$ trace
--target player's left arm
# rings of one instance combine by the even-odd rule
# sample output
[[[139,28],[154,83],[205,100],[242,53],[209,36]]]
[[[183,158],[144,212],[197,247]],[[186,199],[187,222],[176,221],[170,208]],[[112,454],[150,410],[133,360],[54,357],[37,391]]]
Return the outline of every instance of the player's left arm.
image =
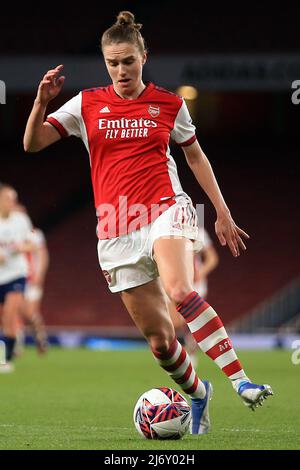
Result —
[[[37,271],[33,277],[32,282],[40,286],[43,286],[45,279],[47,271],[48,271],[50,259],[48,249],[46,243],[44,243],[38,247],[36,253],[35,253],[38,258],[37,267],[38,265]]]
[[[217,214],[217,219],[215,225],[215,230],[221,245],[224,246],[227,244],[233,256],[237,257],[240,253],[240,248],[246,251],[246,247],[242,239],[242,237],[246,239],[250,238],[249,235],[236,225],[231,216],[229,208],[226,204],[209,161],[199,144],[197,140],[190,145],[182,147],[188,164],[200,185],[206,193],[214,206]]]

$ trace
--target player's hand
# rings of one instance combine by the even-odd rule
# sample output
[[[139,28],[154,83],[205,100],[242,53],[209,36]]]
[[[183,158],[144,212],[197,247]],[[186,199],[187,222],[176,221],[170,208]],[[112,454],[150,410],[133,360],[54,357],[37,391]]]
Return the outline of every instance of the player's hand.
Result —
[[[59,65],[54,69],[49,70],[44,76],[42,80],[39,85],[36,100],[45,106],[60,93],[65,80],[65,76],[59,76],[63,68],[63,65]]]
[[[228,245],[231,252],[234,257],[239,257],[241,248],[243,251],[247,250],[242,238],[247,239],[251,238],[249,235],[236,225],[231,216],[230,212],[223,214],[218,214],[217,220],[215,224],[215,230],[218,237],[221,245],[224,246]]]

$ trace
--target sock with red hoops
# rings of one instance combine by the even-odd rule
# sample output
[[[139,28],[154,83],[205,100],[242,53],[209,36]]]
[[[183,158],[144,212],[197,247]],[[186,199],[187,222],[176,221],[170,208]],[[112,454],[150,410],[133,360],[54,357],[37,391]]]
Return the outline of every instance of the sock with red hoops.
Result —
[[[227,376],[232,382],[233,387],[237,390],[241,381],[250,381],[246,375],[229,339],[223,324],[221,320],[215,311],[197,292],[193,291],[187,296],[181,304],[177,305],[177,311],[182,315],[201,350],[206,353]]]
[[[190,359],[184,348],[175,337],[166,353],[161,353],[153,349],[152,352],[155,358],[159,364],[181,388],[184,392],[194,398],[204,398],[206,394],[206,390],[204,384],[198,377],[193,367]]]

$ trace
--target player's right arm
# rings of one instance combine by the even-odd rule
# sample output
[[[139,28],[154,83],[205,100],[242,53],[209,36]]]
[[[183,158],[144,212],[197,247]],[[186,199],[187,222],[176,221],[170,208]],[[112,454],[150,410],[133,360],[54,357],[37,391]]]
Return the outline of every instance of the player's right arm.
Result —
[[[32,110],[28,119],[23,140],[24,148],[25,152],[37,152],[57,141],[61,138],[61,136],[54,126],[49,123],[45,122],[44,123],[46,110],[49,102],[59,94],[66,78],[63,76],[58,77],[64,65],[60,65],[53,69],[48,71],[43,78],[39,85],[37,95]]]
[[[40,245],[36,248],[35,255],[37,258],[36,266],[36,270],[32,270],[34,271],[31,281],[32,283],[42,287],[44,283],[46,275],[49,265],[50,257],[49,259],[49,254],[46,243],[45,241],[42,245]]]

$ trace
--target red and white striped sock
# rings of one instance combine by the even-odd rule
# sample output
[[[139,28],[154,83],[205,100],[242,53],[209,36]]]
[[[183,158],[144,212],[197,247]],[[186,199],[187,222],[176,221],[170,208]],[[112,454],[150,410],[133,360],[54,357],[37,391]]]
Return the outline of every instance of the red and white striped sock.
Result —
[[[194,398],[204,398],[206,394],[206,390],[204,385],[197,375],[193,367],[190,359],[184,348],[175,337],[170,346],[169,350],[165,353],[161,353],[153,349],[152,352],[155,358],[159,364],[181,388],[184,392]]]
[[[229,339],[225,329],[221,320],[215,311],[197,292],[193,291],[186,297],[182,303],[177,306],[177,311],[182,315],[201,350],[207,354],[229,378],[232,382],[235,389],[237,383],[241,380],[249,380],[246,375]]]

